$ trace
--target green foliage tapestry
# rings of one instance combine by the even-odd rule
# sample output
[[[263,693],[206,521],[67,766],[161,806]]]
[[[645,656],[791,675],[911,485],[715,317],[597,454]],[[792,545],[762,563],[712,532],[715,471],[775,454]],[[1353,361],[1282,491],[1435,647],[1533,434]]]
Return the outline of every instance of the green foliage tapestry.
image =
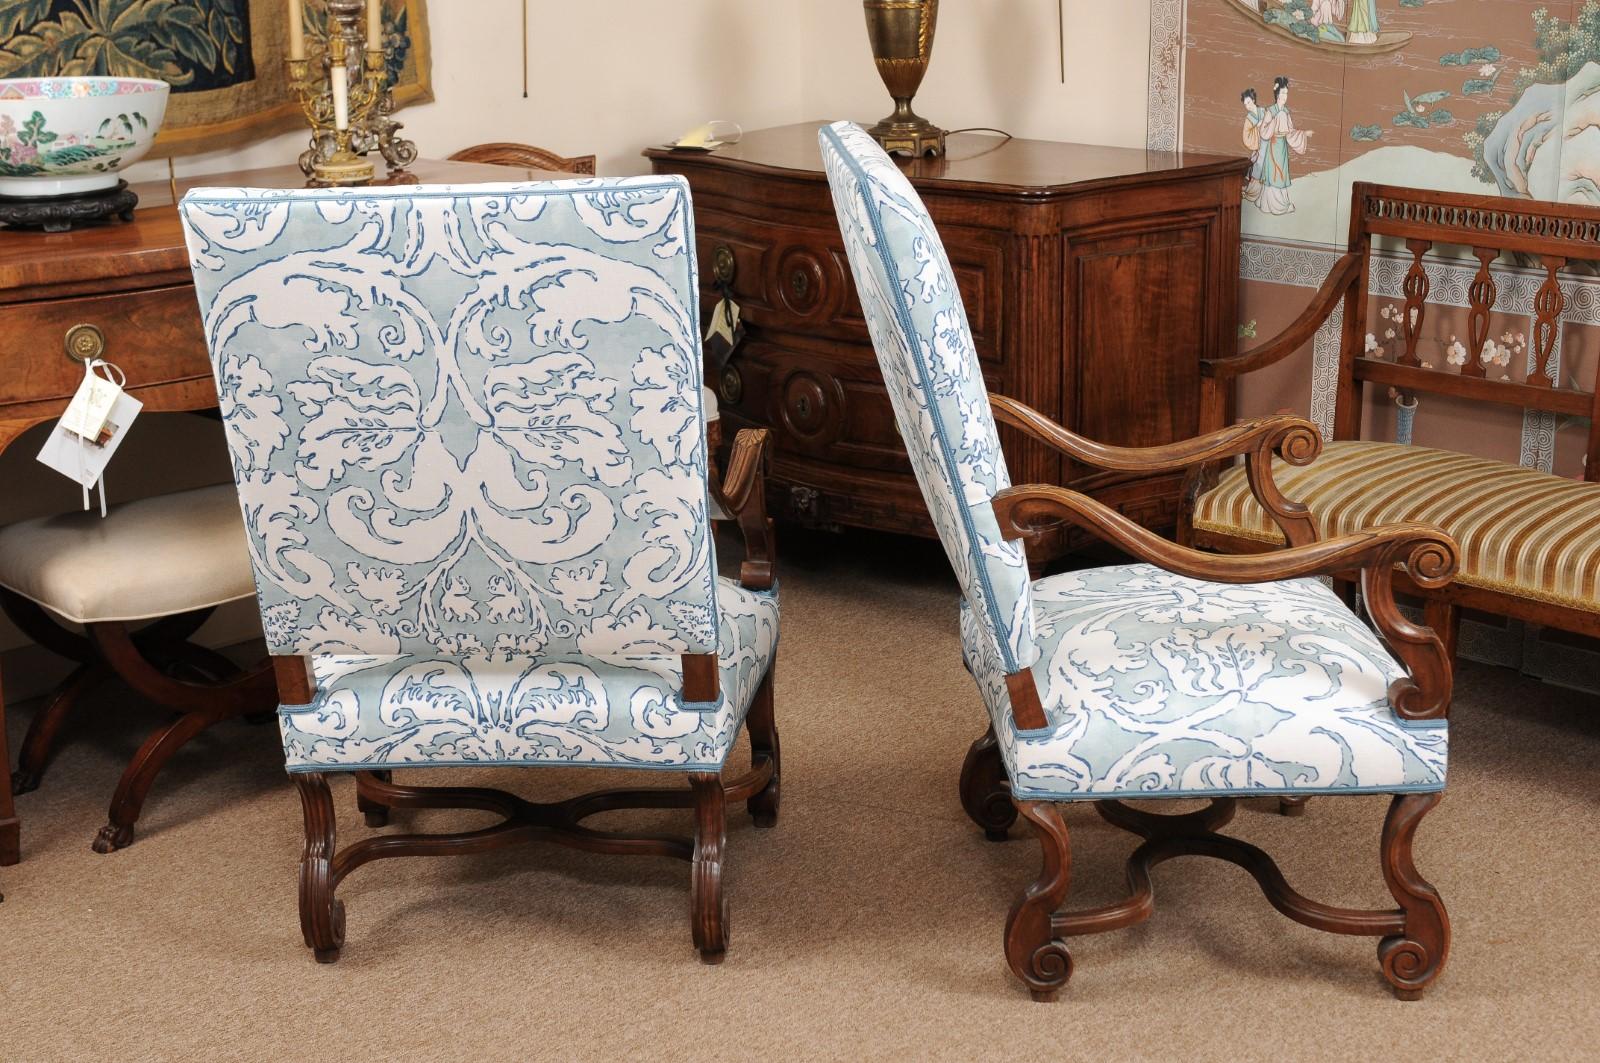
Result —
[[[211,149],[295,126],[301,120],[298,105],[289,97],[283,61],[287,54],[284,0],[0,0],[0,78],[87,75],[160,78],[174,87],[156,153],[177,154]],[[432,99],[425,0],[384,0],[386,42],[398,103]],[[308,0],[308,35],[315,41],[325,20],[321,0]]]

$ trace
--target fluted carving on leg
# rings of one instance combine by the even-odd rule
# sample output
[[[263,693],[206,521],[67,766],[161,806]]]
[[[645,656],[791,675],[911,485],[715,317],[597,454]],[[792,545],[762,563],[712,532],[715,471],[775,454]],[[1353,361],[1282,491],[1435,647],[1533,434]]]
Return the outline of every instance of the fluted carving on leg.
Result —
[[[722,868],[726,834],[726,798],[721,776],[714,773],[690,773],[689,781],[694,801],[695,828],[694,851],[691,868],[691,923],[693,940],[703,962],[718,965],[725,957],[729,936],[730,913],[722,882]]]
[[[1045,1002],[1054,1000],[1071,975],[1073,967],[1071,956],[1064,940],[1056,936],[1052,919],[1064,900],[1070,884],[1070,847],[1067,829],[1057,806],[1042,802],[1022,802],[1015,807],[1033,828],[1040,840],[1043,853],[1043,867],[1039,878],[1027,888],[1012,908],[1006,927],[1005,944],[1007,959],[1014,973],[1027,985],[1034,1000]]]
[[[334,868],[336,845],[336,820],[332,796],[325,776],[319,773],[295,773],[293,779],[301,798],[304,818],[305,840],[299,875],[299,906],[303,938],[319,963],[333,963],[339,958],[344,940],[345,922],[344,905],[333,896],[337,883]]]
[[[1405,915],[1404,933],[1385,937],[1379,943],[1378,954],[1385,978],[1390,982],[1397,997],[1404,1000],[1417,999],[1442,971],[1448,956],[1450,936],[1449,919],[1440,894],[1418,873],[1413,860],[1413,839],[1422,819],[1443,798],[1441,793],[1397,795],[1391,805],[1383,830],[1381,854],[1382,868],[1386,883]]]
[[[1010,788],[997,739],[992,727],[971,745],[965,757],[960,779],[960,795],[963,807],[971,820],[985,832],[986,837],[992,841],[1004,841],[1017,817],[1017,810],[1010,797]]]

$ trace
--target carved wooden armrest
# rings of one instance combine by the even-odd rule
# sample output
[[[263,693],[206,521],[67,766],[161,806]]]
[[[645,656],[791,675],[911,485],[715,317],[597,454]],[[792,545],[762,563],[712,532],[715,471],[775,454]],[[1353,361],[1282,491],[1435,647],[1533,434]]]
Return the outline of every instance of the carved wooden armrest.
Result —
[[[1084,464],[1112,471],[1149,474],[1190,470],[1199,473],[1223,459],[1245,455],[1249,482],[1256,500],[1282,530],[1291,546],[1315,541],[1318,533],[1310,511],[1302,504],[1288,500],[1273,481],[1271,459],[1274,453],[1296,467],[1308,465],[1320,455],[1323,443],[1315,424],[1294,415],[1275,415],[1244,422],[1205,435],[1159,447],[1127,448],[1100,444],[1073,433],[1027,405],[1002,395],[990,398],[998,420]],[[1194,476],[1185,495],[1198,493],[1200,480]]]
[[[726,471],[720,479],[711,478],[710,490],[715,502],[739,525],[745,541],[746,556],[741,566],[740,581],[744,587],[756,590],[769,590],[775,581],[776,551],[773,524],[766,512],[765,475],[770,456],[770,433],[765,429],[741,429],[734,441]]]
[[[1330,540],[1261,554],[1240,556],[1214,555],[1172,543],[1089,497],[1066,488],[1026,484],[1001,491],[992,503],[1003,537],[1018,540],[1064,518],[1147,563],[1192,579],[1239,584],[1272,582],[1316,575],[1335,575],[1359,568],[1365,600],[1372,620],[1409,675],[1392,683],[1388,695],[1395,714],[1408,721],[1442,718],[1450,702],[1452,682],[1451,660],[1440,637],[1430,628],[1412,623],[1400,612],[1393,595],[1394,567],[1403,565],[1416,585],[1433,590],[1447,585],[1457,571],[1459,549],[1452,538],[1434,527],[1414,522],[1388,524]]]
[[[1275,337],[1241,354],[1201,362],[1202,375],[1219,379],[1238,376],[1272,364],[1298,350],[1313,337],[1330,315],[1340,300],[1346,297],[1360,279],[1364,263],[1364,253],[1350,251],[1336,262],[1322,286],[1301,314]]]

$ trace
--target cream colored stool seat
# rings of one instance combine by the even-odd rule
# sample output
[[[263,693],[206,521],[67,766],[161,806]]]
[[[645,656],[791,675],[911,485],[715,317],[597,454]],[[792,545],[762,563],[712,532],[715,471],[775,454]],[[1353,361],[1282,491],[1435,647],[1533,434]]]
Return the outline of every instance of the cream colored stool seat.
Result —
[[[217,605],[255,596],[249,546],[236,489],[231,483],[143,499],[112,507],[104,518],[94,511],[28,520],[0,529],[0,607],[30,638],[79,664],[31,720],[10,785],[15,794],[38,788],[65,720],[84,697],[114,676],[149,701],[180,714],[148,737],[126,769],[112,799],[108,820],[93,844],[98,853],[129,845],[145,798],[162,766],[188,741],[222,719],[270,712],[277,700],[271,667],[242,672],[229,660],[189,641]],[[62,625],[63,620],[84,626],[81,634]]]
[[[235,486],[231,483],[143,499],[111,507],[104,519],[96,512],[81,512],[28,520],[0,529],[0,586],[74,623],[138,622],[204,609],[255,595],[245,530]]]

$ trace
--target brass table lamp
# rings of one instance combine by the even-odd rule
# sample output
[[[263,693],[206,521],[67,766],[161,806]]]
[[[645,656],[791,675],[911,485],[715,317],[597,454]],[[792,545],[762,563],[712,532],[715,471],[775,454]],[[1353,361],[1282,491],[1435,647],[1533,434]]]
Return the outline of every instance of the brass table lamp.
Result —
[[[863,0],[871,47],[879,73],[895,102],[895,111],[868,131],[887,152],[919,156],[944,154],[946,132],[915,113],[911,104],[928,68],[938,15],[938,0]]]

